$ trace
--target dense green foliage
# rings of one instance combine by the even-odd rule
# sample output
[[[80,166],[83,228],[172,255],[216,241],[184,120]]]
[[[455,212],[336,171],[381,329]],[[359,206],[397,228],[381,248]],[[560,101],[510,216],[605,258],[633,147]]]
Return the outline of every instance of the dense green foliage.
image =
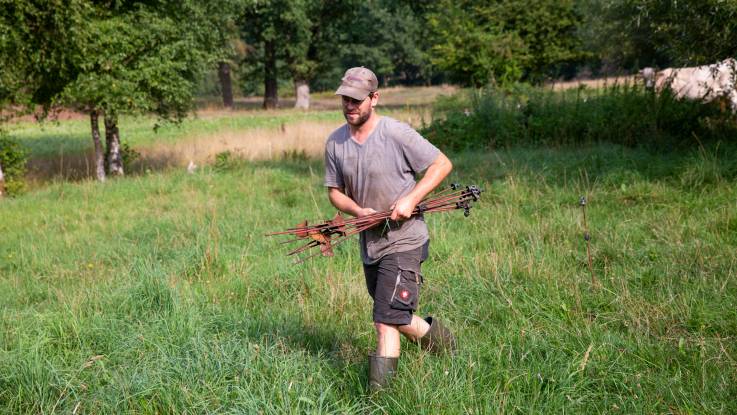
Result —
[[[579,7],[585,19],[579,30],[579,35],[590,54],[590,62],[596,68],[633,70],[648,66],[662,67],[673,66],[692,66],[712,63],[737,55],[737,1],[709,0],[578,0]]]
[[[577,61],[582,57],[574,30],[579,26],[580,16],[576,13],[573,1],[536,0],[527,2],[511,1],[490,2],[470,0],[460,1],[440,1],[428,17],[434,42],[432,48],[433,63],[450,72],[455,81],[469,85],[482,86],[491,82],[504,84],[521,80],[539,81],[546,75],[555,74],[556,67],[565,63]]]
[[[320,72],[326,79],[319,80],[318,89],[334,89],[337,81],[343,76],[344,68],[363,66],[374,69],[381,85],[386,86],[396,83],[413,84],[430,81],[433,73],[427,53],[429,47],[425,22],[426,11],[419,2],[382,0],[373,2],[358,1],[342,16],[334,16],[330,29],[323,32]]]
[[[657,1],[581,0],[559,1],[542,0],[516,1],[500,0],[491,2],[470,0],[458,1],[439,0],[432,2],[378,1],[370,2],[303,2],[285,16],[291,20],[279,25],[282,42],[294,38],[294,29],[308,27],[310,31],[296,39],[309,39],[308,57],[319,76],[310,78],[315,90],[333,89],[346,67],[361,65],[374,68],[384,84],[452,81],[467,85],[484,85],[490,82],[503,83],[520,80],[537,83],[546,79],[595,73],[632,72],[649,65],[664,67],[712,63],[737,54],[736,3],[732,1],[711,0]],[[268,10],[279,11],[278,1],[259,3]],[[246,61],[250,68],[264,56],[257,53]],[[293,40],[290,44],[303,48],[307,43]],[[282,64],[286,69],[288,60],[284,58]],[[262,72],[251,73],[258,78]]]
[[[0,46],[1,63],[11,64],[11,69],[4,69],[0,78],[10,86],[0,87],[0,103],[34,111],[38,105],[45,109],[72,108],[91,114],[91,135],[95,141],[97,178],[105,179],[104,158],[111,172],[123,175],[117,119],[121,114],[152,113],[162,118],[179,120],[185,117],[191,108],[195,91],[204,69],[220,56],[219,51],[224,47],[220,28],[213,26],[222,20],[211,20],[211,12],[233,2],[224,0],[204,4],[194,1],[162,1],[147,3],[131,1],[99,2],[75,1],[68,5],[63,2],[43,4],[10,1],[0,16],[0,30],[6,35]],[[103,150],[99,137],[98,116],[104,116],[107,149]]]
[[[294,58],[294,54],[300,54],[309,43],[309,22],[305,13],[306,1],[270,0],[261,2],[254,2],[245,9],[243,34],[245,39],[254,49],[247,57],[253,70],[259,70],[259,79],[263,79],[264,87],[264,108],[274,108],[278,106],[278,84],[279,72],[278,59],[285,59],[285,53],[290,58]],[[299,66],[306,70],[310,66],[308,62],[299,62]],[[294,40],[294,45],[288,46]]]
[[[468,148],[494,148],[518,145],[551,146],[586,144],[604,142],[643,147],[656,150],[669,150],[679,147],[696,147],[703,143],[719,141],[737,143],[737,119],[717,103],[707,104],[689,100],[677,99],[668,93],[657,94],[640,86],[626,85],[615,85],[598,89],[581,88],[565,91],[556,91],[519,86],[511,92],[489,89],[472,92],[470,98],[440,104],[436,120],[425,129],[426,137],[441,147],[456,150]]]
[[[154,113],[164,118],[172,117],[183,118],[191,107],[193,92],[205,66],[212,63],[213,58],[208,52],[215,47],[214,40],[203,34],[209,32],[210,27],[200,27],[206,19],[205,10],[199,9],[188,2],[182,2],[176,7],[168,7],[164,4],[158,7],[130,6],[130,10],[123,8],[102,8],[89,17],[88,24],[78,27],[78,34],[72,46],[73,64],[77,71],[73,79],[66,85],[58,100],[72,106],[78,105],[86,110],[97,109],[107,114],[136,113]],[[187,21],[191,25],[182,25],[181,21]]]
[[[333,89],[346,67],[362,65],[374,69],[385,87],[391,82],[414,83],[443,79],[443,74],[462,84],[482,85],[492,82],[504,82],[522,80],[538,81],[558,71],[560,65],[577,61],[581,56],[575,30],[580,20],[572,1],[560,2],[537,0],[532,5],[511,1],[493,2],[455,2],[445,1],[424,3],[396,1],[356,2],[328,2],[320,1],[288,2],[274,1],[256,3],[245,17],[245,32],[256,49],[247,60],[249,66],[255,69],[262,63],[265,75],[271,76],[267,65],[279,68],[279,61],[283,62],[295,80],[306,79],[318,90]],[[273,46],[277,52],[278,57],[267,53]]]
[[[419,308],[444,319],[458,334],[461,348],[456,358],[432,356],[409,347],[404,350],[395,384],[388,393],[372,397],[366,393],[366,355],[374,345],[370,308],[355,243],[342,244],[335,258],[318,259],[302,266],[291,265],[276,240],[262,237],[263,233],[287,227],[304,218],[326,218],[333,214],[323,191],[320,162],[247,163],[224,159],[222,169],[140,176],[108,183],[54,183],[45,189],[0,204],[0,412],[21,413],[215,412],[284,413],[588,413],[734,413],[735,408],[737,314],[737,209],[735,184],[710,170],[736,155],[694,152],[659,154],[613,145],[586,147],[455,154],[453,181],[479,184],[486,191],[468,219],[458,212],[427,216],[433,239]],[[597,284],[590,284],[578,197],[582,194],[590,198],[587,212]]]
[[[346,67],[362,65],[375,69],[383,85],[432,83],[448,81],[477,86],[522,81],[536,83],[552,78],[601,72],[633,71],[647,65],[665,66],[714,62],[736,54],[737,5],[732,1],[711,0],[657,1],[540,0],[454,1],[333,1],[315,0],[283,1],[219,0],[215,2],[131,1],[82,1],[41,3],[6,0],[0,16],[0,101],[44,106],[56,102],[115,107],[125,111],[155,111],[166,116],[178,116],[189,107],[198,85],[206,85],[204,67],[214,72],[219,63],[227,63],[238,75],[243,92],[266,93],[276,103],[280,87],[309,83],[314,91],[333,90]]]
[[[3,0],[0,9],[0,101],[3,111],[8,103],[13,104],[15,110],[22,110],[35,105],[48,105],[74,75],[75,71],[72,61],[74,52],[68,47],[73,43],[77,30],[85,24],[85,15],[91,11],[91,3],[81,0],[42,2],[32,2],[20,0]]]
[[[9,139],[4,132],[0,131],[0,167],[2,170],[4,182],[5,192],[11,196],[20,194],[24,188],[23,178],[26,170],[27,155],[25,149],[19,145],[16,141]]]
[[[313,88],[319,90],[333,90],[347,68],[354,66],[365,66],[373,69],[385,86],[395,79],[407,83],[420,82],[429,78],[431,69],[424,53],[425,39],[422,35],[423,14],[412,7],[412,2],[382,1],[373,2],[351,1],[330,1],[312,0],[295,2],[291,1],[275,0],[255,3],[246,9],[243,22],[244,39],[253,48],[245,60],[247,78],[244,87],[246,93],[265,93],[266,89],[287,85],[272,79],[270,86],[262,87],[260,81],[278,74],[279,79],[291,79],[296,82],[308,81]]]

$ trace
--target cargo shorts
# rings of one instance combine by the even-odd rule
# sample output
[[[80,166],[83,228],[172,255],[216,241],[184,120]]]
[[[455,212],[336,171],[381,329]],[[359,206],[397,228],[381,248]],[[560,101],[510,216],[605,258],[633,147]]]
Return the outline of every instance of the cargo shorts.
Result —
[[[406,325],[411,322],[413,313],[417,310],[420,286],[423,282],[423,278],[420,272],[421,264],[428,256],[429,241],[420,247],[409,251],[386,255],[375,264],[364,264],[364,271],[368,293],[374,301],[373,308],[373,322],[395,325]]]

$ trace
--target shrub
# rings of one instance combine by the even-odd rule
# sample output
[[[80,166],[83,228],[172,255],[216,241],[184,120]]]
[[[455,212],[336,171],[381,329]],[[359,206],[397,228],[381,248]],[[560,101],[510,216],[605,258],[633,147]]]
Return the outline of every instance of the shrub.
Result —
[[[447,105],[450,101],[444,101],[441,107],[436,107],[435,121],[423,130],[424,135],[437,145],[450,150],[505,147],[515,145],[550,146],[571,145],[600,142],[607,142],[631,146],[643,146],[657,150],[698,145],[699,141],[722,140],[733,140],[737,129],[737,122],[733,114],[723,111],[718,104],[678,99],[668,93],[657,94],[638,86],[618,85],[593,90],[583,87],[565,91],[559,91],[519,85],[507,90],[489,89],[471,92],[471,108]]]
[[[131,147],[127,142],[123,142],[120,149],[120,153],[124,166],[131,166],[141,158],[141,153]]]
[[[225,171],[229,170],[232,166],[235,159],[230,151],[226,150],[215,155],[215,162],[212,168],[216,171]]]
[[[6,194],[11,196],[21,194],[25,187],[24,178],[26,170],[26,164],[27,158],[26,153],[22,147],[16,142],[1,134],[0,132],[0,163],[4,175],[5,183],[5,188]]]

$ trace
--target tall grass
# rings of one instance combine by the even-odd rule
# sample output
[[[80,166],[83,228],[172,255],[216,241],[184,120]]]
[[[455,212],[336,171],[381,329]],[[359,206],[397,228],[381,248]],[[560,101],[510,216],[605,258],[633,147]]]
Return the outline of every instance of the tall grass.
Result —
[[[518,145],[547,146],[575,145],[605,142],[633,146],[642,146],[660,151],[695,147],[704,142],[723,141],[734,142],[737,138],[737,118],[718,102],[706,104],[697,101],[677,99],[667,92],[659,94],[636,85],[616,85],[595,89],[580,88],[561,91],[520,86],[510,92],[492,89],[471,92],[468,100],[450,100],[438,106],[439,118],[425,129],[425,134],[435,143],[449,149],[494,148]]]
[[[122,117],[121,130],[126,173],[133,173],[177,167],[183,168],[192,162],[198,165],[212,162],[217,154],[229,152],[246,159],[278,159],[293,152],[315,156],[322,152],[325,138],[344,121],[340,111],[312,111],[280,110],[276,111],[251,111],[219,112],[203,111],[199,116],[187,119],[178,124],[164,124],[155,129],[157,121],[152,117]],[[55,122],[37,123],[21,122],[9,125],[10,134],[29,155],[27,180],[35,187],[52,178],[75,180],[94,177],[94,151],[89,131],[89,122],[84,119],[71,119]],[[379,111],[414,125],[422,124],[427,110],[412,106],[386,104]],[[423,90],[425,95],[414,96],[415,100],[424,99],[438,92]]]
[[[587,146],[460,153],[451,155],[456,167],[451,180],[479,184],[486,191],[468,219],[456,213],[427,216],[433,238],[420,302],[421,313],[438,316],[458,333],[459,355],[434,357],[405,344],[398,375],[389,391],[373,396],[366,392],[367,354],[374,345],[369,302],[355,244],[342,244],[334,257],[292,266],[277,241],[262,237],[264,232],[286,228],[304,219],[329,218],[333,213],[321,185],[322,167],[318,161],[249,162],[230,159],[190,175],[183,172],[153,173],[106,183],[55,183],[0,205],[0,413],[394,413],[716,413],[737,412],[737,228],[737,191],[731,171],[737,151],[729,146],[661,155],[612,143]],[[596,284],[591,284],[577,200],[586,194]]]
[[[276,129],[284,125],[304,121],[327,121],[338,122],[343,118],[338,111],[321,111],[313,112],[293,111],[265,112],[251,111],[232,114],[222,113],[206,116],[197,116],[185,119],[180,123],[160,123],[152,116],[122,117],[120,123],[121,139],[132,147],[138,148],[164,144],[171,145],[183,140],[206,136],[210,137],[227,132],[255,129]],[[28,150],[30,157],[57,157],[61,154],[72,155],[84,153],[92,147],[89,119],[84,117],[74,119],[57,121],[47,121],[40,124],[36,122],[19,122],[6,126],[11,137],[17,139]]]
[[[318,123],[339,124],[343,119],[340,108],[340,100],[331,91],[314,94],[312,98],[313,110],[307,111],[290,109],[286,103],[284,109],[269,111],[225,110],[218,104],[211,108],[201,108],[192,116],[179,123],[161,122],[152,116],[127,116],[121,117],[119,126],[122,140],[136,150],[153,146],[172,145],[188,140],[250,130],[277,130],[293,124],[308,123]],[[92,148],[89,117],[83,114],[61,114],[70,119],[48,120],[42,123],[31,121],[20,121],[5,125],[11,137],[21,142],[32,158],[46,158],[82,154]],[[424,108],[433,103],[436,97],[452,94],[456,89],[450,86],[405,88],[401,87],[382,89],[379,110],[417,126],[424,114]],[[255,108],[260,108],[261,102],[255,98]]]

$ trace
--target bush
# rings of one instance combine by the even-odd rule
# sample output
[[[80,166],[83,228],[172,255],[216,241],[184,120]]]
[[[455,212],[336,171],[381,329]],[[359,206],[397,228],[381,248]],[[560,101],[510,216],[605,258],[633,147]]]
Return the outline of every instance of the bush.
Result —
[[[226,150],[226,151],[215,154],[215,162],[213,168],[216,171],[222,172],[223,171],[227,171],[231,169],[233,165],[235,159],[230,151]]]
[[[564,91],[559,91],[518,85],[508,90],[488,89],[471,92],[471,108],[459,106],[449,108],[447,100],[439,110],[436,106],[436,120],[422,133],[438,146],[451,150],[506,147],[514,145],[553,146],[606,142],[632,146],[643,146],[657,150],[692,146],[710,140],[733,140],[737,131],[737,122],[733,114],[724,111],[718,104],[677,99],[668,93],[657,94],[638,86],[618,85],[597,89],[580,88]]]
[[[4,175],[5,183],[5,190],[6,194],[11,196],[21,194],[25,187],[23,179],[26,171],[26,163],[27,159],[25,150],[16,142],[0,134],[0,163]]]
[[[131,166],[141,158],[141,154],[130,146],[127,142],[122,142],[120,150],[120,154],[122,159],[123,165],[125,167]]]

